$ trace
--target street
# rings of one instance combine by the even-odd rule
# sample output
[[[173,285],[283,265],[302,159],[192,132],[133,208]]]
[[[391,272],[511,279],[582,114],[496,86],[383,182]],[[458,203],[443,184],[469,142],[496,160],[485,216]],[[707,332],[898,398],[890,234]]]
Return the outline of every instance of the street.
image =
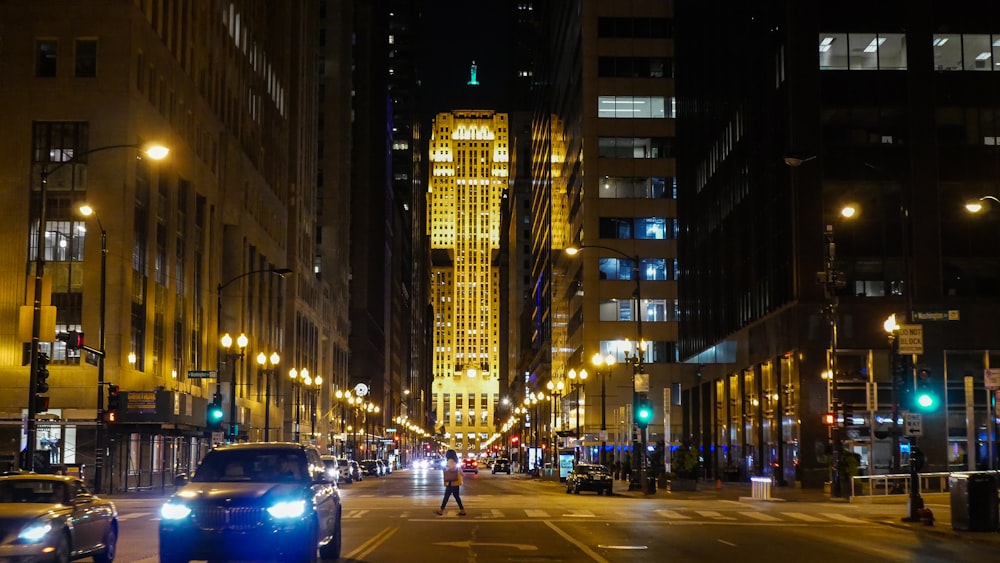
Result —
[[[557,483],[515,475],[466,475],[462,493],[467,515],[461,517],[452,499],[444,516],[434,514],[442,495],[440,471],[403,470],[382,478],[366,477],[364,481],[342,486],[343,511],[343,562],[438,561],[474,561],[487,563],[505,561],[597,562],[676,561],[742,561],[759,562],[808,557],[811,563],[853,561],[986,561],[995,556],[997,534],[958,535],[939,529],[898,525],[902,506],[797,501],[779,502],[753,502],[718,494],[711,486],[702,492],[672,494],[663,490],[650,497],[624,492],[627,484],[617,481],[615,497],[598,496],[594,493],[569,494]],[[115,499],[120,515],[119,559],[123,562],[156,562],[157,498],[120,498]]]

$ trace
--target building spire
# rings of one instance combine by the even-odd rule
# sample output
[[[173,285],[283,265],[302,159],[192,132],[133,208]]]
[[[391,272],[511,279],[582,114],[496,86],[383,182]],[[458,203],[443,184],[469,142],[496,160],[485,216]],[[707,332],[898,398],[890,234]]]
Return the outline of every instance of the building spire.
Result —
[[[480,84],[477,79],[477,66],[475,61],[472,61],[470,69],[470,79],[467,83],[467,85],[471,85],[476,86]]]

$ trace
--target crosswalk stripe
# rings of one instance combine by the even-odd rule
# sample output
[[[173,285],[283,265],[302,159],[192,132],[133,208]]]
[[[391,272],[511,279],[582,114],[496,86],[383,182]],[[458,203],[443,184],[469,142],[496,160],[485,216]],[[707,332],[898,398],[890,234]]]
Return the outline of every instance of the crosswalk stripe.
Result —
[[[864,521],[847,515],[835,513],[823,513],[822,516],[835,520],[844,522],[855,523],[864,523]]]
[[[341,517],[346,518],[359,519],[363,517],[363,515],[369,512],[369,510],[351,510],[346,513]]]
[[[563,514],[563,517],[590,518],[597,516],[593,512],[586,510],[572,510],[567,513]]]
[[[528,517],[539,518],[549,518],[549,513],[543,510],[535,509],[525,509],[525,513]]]
[[[142,517],[152,514],[147,512],[143,512],[141,513],[132,513],[118,516],[118,521]]]
[[[783,514],[789,517],[807,522],[819,522],[823,521],[822,519],[808,514],[793,512],[783,512]]]
[[[761,521],[773,522],[776,521],[781,521],[781,519],[766,513],[758,512],[754,512],[740,512],[739,514]]]
[[[671,510],[665,510],[661,509],[656,511],[658,514],[666,518],[673,519],[690,519],[690,517],[679,513],[675,511]]]

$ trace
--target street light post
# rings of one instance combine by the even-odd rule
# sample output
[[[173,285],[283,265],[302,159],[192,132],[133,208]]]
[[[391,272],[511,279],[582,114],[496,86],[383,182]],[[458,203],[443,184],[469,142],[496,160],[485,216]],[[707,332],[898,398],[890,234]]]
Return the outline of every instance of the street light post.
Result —
[[[575,369],[570,369],[567,375],[570,381],[571,387],[575,395],[576,427],[575,432],[577,441],[580,443],[579,447],[574,447],[575,459],[579,461],[583,444],[582,437],[580,433],[580,390],[588,376],[586,369],[581,369],[578,374]]]
[[[139,144],[118,144],[99,147],[78,153],[72,152],[72,156],[49,168],[50,161],[43,164],[40,173],[38,223],[36,227],[36,242],[34,266],[34,287],[28,394],[26,424],[26,458],[23,462],[22,470],[35,471],[35,454],[37,450],[37,419],[38,407],[36,403],[38,378],[42,316],[43,283],[45,260],[45,230],[47,219],[47,188],[49,176],[66,165],[73,165],[79,163],[83,157],[99,152],[121,148],[141,149]],[[169,149],[159,145],[148,145],[143,152],[153,160],[159,160],[167,156]],[[103,409],[102,391],[99,386],[97,410],[100,417]],[[104,462],[95,460],[95,477],[102,466]],[[104,347],[102,342],[100,350],[103,354]],[[103,359],[99,364],[99,372],[103,363]],[[106,237],[102,236],[102,242],[106,242]],[[101,314],[103,315],[104,307],[102,303]]]
[[[225,351],[225,355],[227,363],[231,363],[230,370],[231,374],[230,409],[229,425],[227,429],[228,441],[232,443],[237,441],[238,433],[238,427],[236,423],[236,413],[237,377],[236,364],[238,360],[243,358],[245,350],[249,343],[249,339],[246,335],[242,333],[237,337],[236,342],[239,352],[234,354],[230,352],[233,341],[232,337],[227,333],[221,338],[220,342]],[[221,378],[217,377],[217,382],[216,395],[221,398]]]
[[[610,376],[611,369],[615,362],[615,357],[610,354],[603,356],[598,352],[592,357],[592,362],[597,368],[597,372],[601,380],[601,446],[599,458],[599,463],[605,465],[607,437],[606,418],[606,377]],[[602,373],[600,366],[606,366],[606,371]]]
[[[260,352],[256,358],[258,364],[264,373],[266,378],[265,389],[265,413],[264,442],[270,442],[270,420],[271,390],[273,373],[276,369],[280,361],[280,357],[278,353],[274,352],[268,357],[264,352]]]
[[[568,247],[564,250],[568,255],[572,256],[585,249],[590,248],[605,250],[629,260],[632,265],[632,277],[634,281],[634,288],[633,295],[637,345],[635,355],[631,360],[633,368],[632,385],[632,400],[633,418],[630,427],[634,433],[637,427],[634,417],[640,400],[649,390],[649,380],[644,371],[644,350],[645,344],[642,333],[641,293],[640,276],[640,259],[638,255],[631,256],[615,248],[599,245],[581,245],[576,247]],[[633,442],[633,458],[637,461],[634,465],[637,471],[631,472],[629,490],[641,490],[646,476],[646,454],[647,432],[645,428],[638,428],[639,434],[639,445],[642,451],[636,452],[635,442]]]
[[[294,442],[299,443],[300,439],[301,411],[302,404],[301,397],[301,386],[306,379],[310,379],[308,369],[304,368],[300,371],[295,368],[290,368],[289,375],[293,389],[293,395],[292,400],[295,413],[294,421],[293,436]]]
[[[94,492],[98,494],[102,492],[104,451],[103,446],[105,421],[104,420],[104,394],[103,389],[105,382],[106,311],[106,301],[107,285],[106,281],[107,267],[107,233],[97,213],[91,206],[84,204],[79,209],[80,213],[86,217],[93,216],[101,233],[101,252],[99,304],[99,323],[98,350],[87,349],[88,353],[94,353],[98,358],[98,372],[96,410]]]

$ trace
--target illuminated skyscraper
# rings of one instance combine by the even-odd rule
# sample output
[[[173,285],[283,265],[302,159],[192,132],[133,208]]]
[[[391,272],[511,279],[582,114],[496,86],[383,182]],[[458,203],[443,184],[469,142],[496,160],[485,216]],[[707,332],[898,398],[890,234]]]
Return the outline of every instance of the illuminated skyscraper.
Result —
[[[461,110],[438,114],[433,123],[429,152],[431,168],[428,190],[428,232],[432,248],[431,291],[434,317],[432,402],[437,428],[453,448],[466,455],[477,453],[494,428],[493,418],[499,399],[499,272],[497,256],[500,246],[500,207],[509,176],[508,115],[486,110]]]

